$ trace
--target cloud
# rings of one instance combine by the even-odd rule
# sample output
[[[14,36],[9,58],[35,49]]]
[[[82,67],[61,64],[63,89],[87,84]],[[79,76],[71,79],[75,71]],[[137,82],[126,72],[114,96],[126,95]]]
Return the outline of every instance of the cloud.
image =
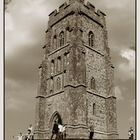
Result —
[[[122,78],[121,79],[125,81],[131,79],[135,79],[135,51],[131,49],[122,49],[120,54],[122,58],[126,59],[128,62],[126,63],[120,63],[118,67],[118,68],[120,72],[120,76],[122,76]]]
[[[117,98],[117,100],[124,100],[123,95],[122,97],[122,92],[120,88],[116,86],[115,89],[115,95]]]
[[[8,87],[10,91],[11,90],[15,88],[18,88],[20,85],[15,81],[11,79],[5,79],[6,83],[5,81],[6,85],[6,87]],[[7,88],[6,88],[6,89],[7,89]]]
[[[9,79],[13,79],[15,81],[19,82],[19,84],[24,83],[31,85],[35,84],[37,82],[38,74],[38,66],[40,65],[42,57],[42,50],[38,47],[23,47],[23,48],[19,50],[17,54],[15,53],[17,55],[13,55],[7,56],[7,57],[5,61],[5,68],[6,66],[5,73],[7,78]]]
[[[19,99],[15,99],[15,96],[14,98],[10,97],[12,98],[7,98],[6,101],[6,110],[12,110],[16,111],[14,110],[18,111],[22,111],[21,108],[25,108],[26,104],[23,100]]]
[[[96,1],[96,0],[94,2],[91,0],[85,0],[86,2],[89,1],[93,3],[95,3],[95,6],[97,4],[103,6],[104,4],[104,7],[109,8],[113,8],[118,9],[126,7],[129,3],[130,5],[130,0],[122,0],[124,1],[119,0],[112,2],[112,0],[103,0],[105,1],[100,0]]]
[[[32,110],[34,105],[32,104],[31,103],[29,107],[28,104],[32,102],[33,104],[35,101],[35,97],[34,99],[37,90],[37,86],[35,83],[34,85],[30,84],[27,83],[22,81],[23,82],[19,82],[16,80],[10,79],[6,79],[6,93],[5,98],[6,102],[5,105],[6,106],[6,110],[13,111],[20,111],[22,110],[23,112],[22,108],[26,108],[27,109],[23,111],[25,111]]]
[[[125,48],[126,46],[133,45],[135,42],[135,9],[134,11],[135,5],[135,1],[131,0],[114,0],[116,1],[108,0],[90,0],[90,2],[94,4],[96,9],[99,9],[106,13],[106,20],[108,32],[109,38],[109,45],[112,49],[115,46],[120,49],[123,47]]]
[[[25,106],[25,102],[21,99],[19,98],[19,94],[18,96],[14,96],[18,94],[17,93],[20,94],[21,85],[15,81],[11,79],[6,79],[6,93],[10,93],[11,94],[6,94],[6,110],[15,110],[19,111],[21,108]]]
[[[46,8],[43,0],[39,1],[25,0],[24,1],[18,0],[13,0],[9,5],[8,13],[7,11],[6,14],[6,55],[8,55],[12,53],[17,49],[19,50],[21,47],[30,46],[40,45],[44,43],[45,35],[45,31],[47,27],[47,23],[48,17],[45,15],[48,14],[47,8]]]
[[[125,7],[127,7],[125,6],[129,4],[129,0],[122,0],[124,1],[119,0],[112,2],[112,0],[103,0],[105,1],[101,3],[105,3],[106,7],[106,8],[113,9],[111,8],[120,9]]]
[[[6,34],[6,56],[8,56],[14,54],[22,48],[36,46],[44,46],[45,42],[45,30],[47,29],[47,25],[48,17],[49,13],[56,8],[54,5],[58,4],[59,6],[60,2],[64,2],[64,0],[60,0],[59,2],[55,0],[53,0],[50,2],[49,2],[45,0],[12,0],[8,5],[8,7],[5,16],[6,28],[5,26]]]

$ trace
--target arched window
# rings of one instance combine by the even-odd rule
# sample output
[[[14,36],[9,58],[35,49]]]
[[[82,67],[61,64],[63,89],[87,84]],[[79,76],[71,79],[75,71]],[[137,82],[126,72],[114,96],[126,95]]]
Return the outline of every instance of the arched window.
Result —
[[[94,77],[92,77],[90,82],[91,86],[90,84],[91,89],[95,89],[95,81]]]
[[[90,31],[88,35],[88,45],[91,47],[95,46],[94,45],[94,35],[92,31]]]
[[[51,74],[55,73],[54,72],[54,68],[55,64],[54,66],[54,60],[52,58],[51,63]]]
[[[60,77],[58,77],[56,83],[56,89],[59,90],[61,89],[61,81]]]
[[[62,118],[61,118],[60,114],[56,111],[55,111],[52,116],[50,120],[50,123],[49,124],[51,129],[53,129],[54,125],[55,122],[59,124],[63,124]]]
[[[62,46],[64,46],[64,32],[62,31],[59,35],[59,44],[60,48]]]

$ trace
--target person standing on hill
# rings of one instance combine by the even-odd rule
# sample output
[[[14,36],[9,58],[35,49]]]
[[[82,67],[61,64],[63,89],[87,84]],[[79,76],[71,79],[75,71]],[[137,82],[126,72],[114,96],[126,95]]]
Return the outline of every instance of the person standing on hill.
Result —
[[[62,139],[63,139],[63,125],[62,124],[58,124],[59,132],[59,138]]]
[[[130,127],[129,132],[128,130],[129,140],[133,140],[134,138],[134,134],[133,127]]]
[[[63,138],[66,139],[66,128],[64,124],[63,127]]]
[[[31,132],[32,135],[33,133],[33,127],[31,123],[28,128],[28,130],[32,131]]]
[[[57,121],[54,121],[53,130],[52,129],[52,134],[50,139],[52,139],[55,134],[56,136],[56,140],[58,137],[59,130]]]
[[[33,127],[31,123],[28,128],[28,132],[30,135],[30,139],[34,140],[32,139],[34,139]]]
[[[17,140],[23,140],[23,136],[21,132],[20,132],[18,136],[13,136],[13,138],[17,138]]]
[[[94,133],[94,126],[92,126],[94,125],[90,126],[89,131],[90,132],[89,135],[89,139],[93,139]]]

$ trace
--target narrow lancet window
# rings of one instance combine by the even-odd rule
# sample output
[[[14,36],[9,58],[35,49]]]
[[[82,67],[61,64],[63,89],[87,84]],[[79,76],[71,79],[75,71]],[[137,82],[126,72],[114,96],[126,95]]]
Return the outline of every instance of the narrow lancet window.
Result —
[[[55,64],[54,66],[54,60],[51,60],[51,74],[55,73],[54,72],[54,68]]]
[[[88,45],[91,47],[95,46],[94,45],[94,35],[92,31],[90,31],[88,35]]]
[[[53,46],[55,50],[57,47],[57,37],[58,36],[54,35],[53,40]]]
[[[59,90],[61,89],[61,81],[60,77],[58,77],[56,83],[56,89]]]
[[[62,31],[59,35],[59,45],[60,47],[64,46],[64,32]]]
[[[52,76],[51,75],[50,82],[50,93],[53,93],[54,89],[54,81]]]
[[[91,84],[90,82],[91,86],[90,84],[91,88],[91,89],[95,90],[95,80],[93,76],[91,79]]]
[[[93,103],[93,115],[95,115],[95,103]]]

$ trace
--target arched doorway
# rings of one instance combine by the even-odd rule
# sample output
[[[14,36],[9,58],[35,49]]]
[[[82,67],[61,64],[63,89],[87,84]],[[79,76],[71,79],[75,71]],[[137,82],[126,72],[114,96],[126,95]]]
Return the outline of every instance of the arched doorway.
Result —
[[[63,124],[60,114],[56,111],[57,112],[54,112],[51,118],[50,123],[51,131],[52,129],[55,121],[56,122],[59,124]]]

